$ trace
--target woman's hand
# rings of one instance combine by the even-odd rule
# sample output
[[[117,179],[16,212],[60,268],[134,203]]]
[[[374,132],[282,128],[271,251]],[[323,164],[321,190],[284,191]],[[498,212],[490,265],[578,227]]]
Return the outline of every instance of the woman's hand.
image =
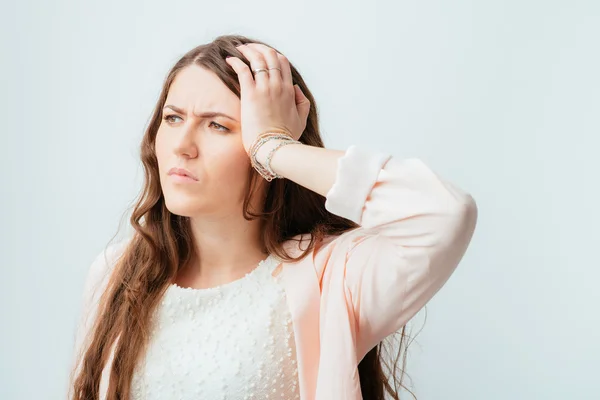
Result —
[[[267,46],[255,43],[250,43],[236,47],[250,62],[252,70],[263,68],[280,68],[259,72],[254,75],[250,69],[243,61],[236,57],[227,57],[226,61],[237,73],[240,85],[241,99],[241,121],[243,146],[248,154],[252,144],[259,134],[272,130],[283,130],[288,132],[295,140],[299,139],[305,129],[310,107],[310,103],[297,85],[293,85],[290,65],[286,57]]]

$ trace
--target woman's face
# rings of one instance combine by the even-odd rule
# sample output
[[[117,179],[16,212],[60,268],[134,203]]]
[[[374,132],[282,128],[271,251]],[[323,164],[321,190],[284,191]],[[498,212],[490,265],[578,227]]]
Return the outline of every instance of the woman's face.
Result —
[[[157,133],[155,146],[161,184],[167,207],[173,214],[190,217],[210,214],[219,217],[240,209],[245,194],[248,169],[251,162],[244,149],[241,138],[240,113],[240,99],[226,87],[214,73],[196,65],[191,65],[180,71],[174,80],[169,90],[163,111],[163,117]],[[173,167],[188,169],[197,179],[184,181],[176,175],[168,175]],[[213,115],[204,115],[208,113],[222,113],[227,116]]]

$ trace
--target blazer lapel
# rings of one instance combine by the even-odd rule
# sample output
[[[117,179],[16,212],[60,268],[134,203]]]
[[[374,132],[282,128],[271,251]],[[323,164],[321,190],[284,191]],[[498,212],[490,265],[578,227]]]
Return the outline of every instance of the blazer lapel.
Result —
[[[281,265],[276,269],[280,269],[277,278],[284,288],[286,295],[292,320],[295,339],[300,395],[302,400],[314,400],[319,366],[320,347],[319,326],[320,290],[319,283],[315,269],[311,262],[313,258],[309,255],[302,260],[291,263],[278,261]],[[301,251],[297,247],[289,250],[289,254],[295,257],[299,255]],[[294,244],[295,240],[287,243]]]

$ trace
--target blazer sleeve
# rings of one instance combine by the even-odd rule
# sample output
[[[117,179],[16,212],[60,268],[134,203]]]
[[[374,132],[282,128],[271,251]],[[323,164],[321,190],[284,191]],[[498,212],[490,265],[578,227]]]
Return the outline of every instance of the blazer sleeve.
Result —
[[[345,256],[345,287],[355,319],[358,360],[385,337],[399,330],[436,294],[449,278],[465,253],[474,231],[478,213],[476,203],[471,195],[442,178],[418,158],[398,159],[386,153],[377,152],[352,145],[339,160],[334,184],[326,195],[325,207],[328,211],[358,223],[361,227],[353,231]]]

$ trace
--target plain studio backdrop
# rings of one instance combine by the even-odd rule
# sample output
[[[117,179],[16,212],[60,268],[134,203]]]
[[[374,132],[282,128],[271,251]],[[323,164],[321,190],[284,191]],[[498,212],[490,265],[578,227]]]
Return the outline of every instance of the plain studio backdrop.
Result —
[[[140,189],[143,177],[138,146],[169,67],[186,51],[221,34],[237,33],[263,40],[284,52],[303,75],[316,98],[326,147],[344,149],[353,143],[402,157],[419,156],[432,168],[473,195],[479,207],[478,226],[467,253],[448,283],[409,324],[412,337],[406,371],[412,380],[405,381],[421,400],[600,399],[600,255],[600,155],[600,3],[593,1],[365,1],[99,1],[5,1],[0,16],[2,119],[1,164],[0,399],[64,399],[85,274],[90,264],[120,226],[126,232],[128,220],[122,217]]]

